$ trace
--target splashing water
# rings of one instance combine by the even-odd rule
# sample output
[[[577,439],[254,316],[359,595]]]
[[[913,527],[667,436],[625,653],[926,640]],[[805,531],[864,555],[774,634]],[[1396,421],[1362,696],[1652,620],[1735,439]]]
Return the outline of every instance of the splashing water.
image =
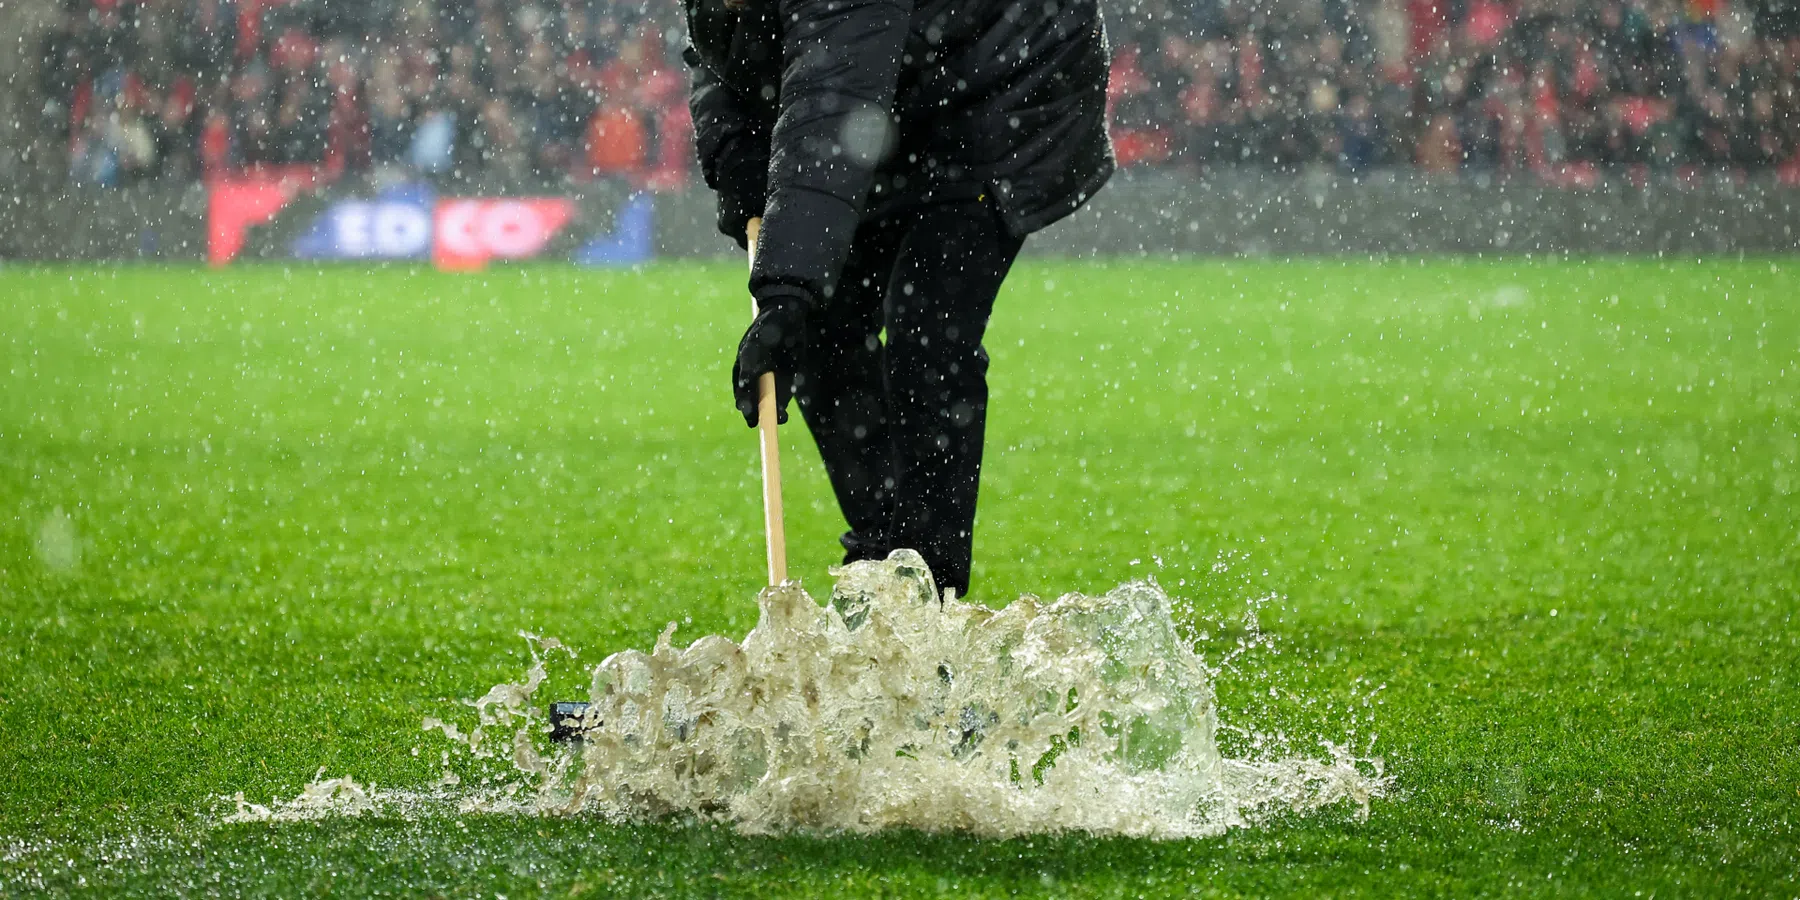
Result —
[[[569,749],[549,744],[550,722],[536,693],[546,677],[546,656],[567,649],[552,639],[533,639],[533,664],[522,681],[498,685],[472,704],[480,722],[471,732],[431,718],[424,723],[478,758],[506,760],[514,772],[505,782],[460,789],[451,773],[435,792],[376,791],[346,779],[317,780],[297,799],[265,807],[238,801],[234,820],[305,818],[454,800],[459,810],[546,814],[596,813],[625,820],[685,813],[726,820],[749,832],[813,829],[863,831],[900,826],[999,835],[1066,830],[1163,838],[1209,835],[1279,812],[1304,812],[1345,801],[1362,817],[1390,784],[1380,761],[1328,745],[1330,758],[1251,761],[1222,758],[1215,741],[1217,717],[1209,673],[1175,626],[1169,598],[1152,583],[1130,583],[1097,598],[1072,593],[1045,605],[1029,595],[999,611],[940,598],[919,555],[903,549],[885,560],[831,570],[838,580],[825,607],[791,584],[761,593],[759,622],[740,645],[715,634],[678,651],[670,624],[651,653],[621,651],[594,668],[582,742]]]

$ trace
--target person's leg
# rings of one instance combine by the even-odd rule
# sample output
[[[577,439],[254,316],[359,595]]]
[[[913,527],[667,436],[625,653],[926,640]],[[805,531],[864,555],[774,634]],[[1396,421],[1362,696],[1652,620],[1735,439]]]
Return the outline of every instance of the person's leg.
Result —
[[[973,531],[985,428],[988,359],[981,343],[997,293],[1021,246],[988,202],[966,201],[927,207],[910,226],[901,244],[886,293],[886,363],[888,407],[897,481],[888,533],[892,547],[917,549],[930,567],[938,587],[968,595]]]
[[[798,404],[811,432],[849,529],[840,540],[846,551],[845,562],[885,558],[891,547],[887,535],[895,477],[881,347],[878,338],[882,323],[882,298],[892,273],[900,229],[877,224],[859,231],[835,296],[822,300],[808,320],[806,378],[796,388]]]

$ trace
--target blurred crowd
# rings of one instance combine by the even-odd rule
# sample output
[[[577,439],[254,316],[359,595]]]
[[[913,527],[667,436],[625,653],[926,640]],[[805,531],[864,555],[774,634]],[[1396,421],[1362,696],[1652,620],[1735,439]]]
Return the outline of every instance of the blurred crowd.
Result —
[[[1114,133],[1121,155],[1132,161],[1202,169],[1241,164],[1283,168],[1323,165],[1353,174],[1377,167],[1411,165],[1429,172],[1532,172],[1548,177],[1592,177],[1602,172],[1783,169],[1791,173],[1800,163],[1800,2],[1788,0],[1493,0],[1266,0],[1259,4],[1141,0],[1142,16],[1113,16],[1117,44],[1113,83]]]
[[[542,4],[480,0],[70,0],[60,26],[45,37],[40,78],[48,125],[67,134],[72,173],[78,181],[111,184],[160,175],[187,178],[254,169],[302,166],[329,174],[382,169],[406,170],[429,177],[501,179],[523,184],[612,175],[680,181],[691,168],[691,124],[686,107],[687,75],[679,56],[682,17],[676,0],[635,5],[602,0],[549,0]]]
[[[1223,167],[1320,168],[1355,174],[1377,168],[1413,166],[1431,173],[1522,172],[1548,178],[1595,177],[1610,171],[1776,170],[1800,176],[1800,0],[1110,0],[1106,9],[1116,51],[1110,99],[1115,141],[1123,164],[1207,171]],[[415,176],[541,183],[608,177],[677,185],[691,176],[692,144],[678,0],[66,0],[60,20],[42,40],[39,74],[44,126],[66,141],[73,179],[103,185],[293,166],[327,174],[389,170]]]

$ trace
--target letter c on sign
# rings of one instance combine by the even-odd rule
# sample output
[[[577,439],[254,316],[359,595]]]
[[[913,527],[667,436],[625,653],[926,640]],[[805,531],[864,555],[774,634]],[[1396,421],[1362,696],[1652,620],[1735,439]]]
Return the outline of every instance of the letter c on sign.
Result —
[[[476,232],[476,228],[483,204],[478,201],[446,201],[439,204],[436,240],[440,251],[459,257],[484,258],[487,254]]]

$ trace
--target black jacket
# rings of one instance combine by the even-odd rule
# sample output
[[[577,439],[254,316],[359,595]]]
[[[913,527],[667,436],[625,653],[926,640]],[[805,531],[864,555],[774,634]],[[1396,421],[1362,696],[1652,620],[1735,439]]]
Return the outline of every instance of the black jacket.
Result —
[[[691,101],[702,173],[719,195],[719,229],[742,244],[744,223],[759,214],[765,220],[750,288],[759,296],[774,286],[802,289],[815,298],[829,298],[858,224],[867,216],[930,200],[992,196],[1008,228],[1021,237],[1055,221],[1083,204],[1110,177],[1114,162],[1104,123],[1109,51],[1096,0],[731,0],[686,0],[690,40],[686,58],[694,73]]]

